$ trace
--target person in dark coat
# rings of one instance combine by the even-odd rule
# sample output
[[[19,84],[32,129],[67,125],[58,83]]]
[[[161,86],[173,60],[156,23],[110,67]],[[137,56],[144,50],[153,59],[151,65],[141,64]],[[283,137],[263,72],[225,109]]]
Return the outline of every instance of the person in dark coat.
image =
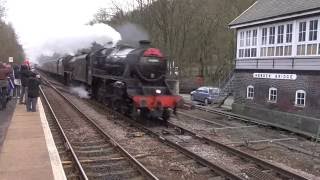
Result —
[[[24,101],[26,104],[27,100],[27,88],[28,78],[30,77],[31,73],[31,72],[28,67],[27,65],[21,65],[20,75],[21,81],[21,85],[22,85],[21,89],[20,100],[20,104],[23,104],[23,100],[26,100]]]
[[[9,100],[13,97],[15,89],[14,80],[14,72],[12,67],[10,66],[12,65],[7,64],[7,66],[10,70],[10,72],[8,78],[8,88]]]
[[[28,94],[27,103],[27,111],[30,112],[36,112],[36,108],[37,100],[39,96],[40,92],[39,93],[40,89],[39,85],[41,84],[40,75],[37,75],[34,73],[33,72],[31,76],[28,80],[27,87],[28,87],[28,91],[27,96]]]
[[[5,64],[0,62],[0,110],[4,109],[6,106],[8,99],[8,78],[10,74],[10,68],[5,65]]]
[[[14,97],[19,98],[20,98],[21,83],[20,72],[20,66],[16,64],[13,66],[14,78],[14,87],[15,85]]]

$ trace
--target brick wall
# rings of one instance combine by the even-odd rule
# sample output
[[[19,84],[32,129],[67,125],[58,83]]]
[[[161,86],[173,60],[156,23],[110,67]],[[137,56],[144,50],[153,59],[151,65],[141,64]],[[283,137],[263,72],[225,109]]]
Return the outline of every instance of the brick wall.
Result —
[[[313,117],[320,118],[320,72],[304,72],[300,71],[292,72],[267,72],[259,71],[261,72],[253,71],[237,71],[234,78],[233,83],[235,102],[236,103],[259,108],[267,108],[267,109],[280,111],[298,114]],[[253,73],[278,73],[293,74],[297,74],[297,80],[283,80],[265,79],[261,79],[253,78]],[[306,90],[306,104],[304,108],[298,107],[295,106],[295,95],[297,90]],[[272,103],[268,102],[269,94],[269,88],[273,87],[277,89],[277,103]],[[254,86],[254,100],[247,99],[247,86],[250,85]]]

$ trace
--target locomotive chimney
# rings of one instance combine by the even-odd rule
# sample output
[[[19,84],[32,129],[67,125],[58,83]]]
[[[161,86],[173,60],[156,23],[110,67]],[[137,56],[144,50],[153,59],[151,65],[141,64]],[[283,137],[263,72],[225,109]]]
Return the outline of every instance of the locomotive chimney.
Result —
[[[151,42],[147,40],[141,40],[139,41],[140,47],[147,47],[151,46]]]

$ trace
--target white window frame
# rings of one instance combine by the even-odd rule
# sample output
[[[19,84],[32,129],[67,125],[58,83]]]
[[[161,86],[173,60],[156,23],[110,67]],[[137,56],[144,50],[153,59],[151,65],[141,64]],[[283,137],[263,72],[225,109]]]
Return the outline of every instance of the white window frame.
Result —
[[[284,55],[285,57],[292,56],[293,50],[293,45],[285,45],[284,48]]]
[[[237,58],[242,59],[259,59],[292,58],[305,58],[313,58],[320,57],[320,15],[316,15],[311,17],[299,18],[282,22],[271,23],[263,25],[259,25],[247,28],[239,29],[237,33],[238,36],[237,41]],[[302,32],[305,36],[305,41],[299,41],[299,23],[304,22],[306,23],[306,29]],[[279,36],[278,33],[278,27],[284,25],[283,43],[278,43],[278,36],[282,38],[282,34]],[[275,26],[275,35],[274,44],[269,44],[270,40],[270,28]],[[257,29],[258,36],[257,37],[257,45],[253,47],[253,30]],[[250,46],[246,46],[246,31],[251,30]],[[314,20],[318,20],[318,26],[316,30],[310,30],[310,25]],[[310,40],[309,36],[312,35],[311,31],[317,33],[317,40]],[[240,34],[242,31],[244,34],[243,47],[240,46]],[[245,57],[245,53],[246,49],[250,49],[250,57]],[[251,57],[256,53],[252,53],[252,48],[256,48],[257,57]],[[241,51],[244,57],[239,57],[240,53],[239,49],[244,49]],[[300,46],[302,45],[305,47],[299,51],[298,46],[302,47]],[[264,35],[263,33],[263,29],[266,28]],[[279,47],[283,45],[283,48]],[[271,53],[273,48],[273,54]]]
[[[292,43],[293,41],[293,23],[287,23],[286,26],[286,35],[285,42],[288,43]]]
[[[268,102],[272,103],[276,103],[277,102],[277,98],[278,94],[277,88],[272,87],[270,88],[269,89],[269,101]],[[275,91],[276,92],[275,95],[270,92],[272,92]],[[272,97],[275,97],[275,99],[272,99]]]
[[[297,47],[297,53],[296,51],[297,56],[306,56],[307,46],[306,44],[298,44]]]
[[[295,106],[300,107],[305,107],[306,103],[306,91],[302,90],[297,90],[295,96]],[[305,104],[298,104],[298,99],[302,99],[303,98],[298,98],[298,94],[304,94],[304,99],[303,97],[304,103]]]
[[[300,21],[302,22],[298,22],[298,42],[301,42],[302,43],[306,41],[308,36],[307,34],[308,28],[308,22],[306,21]],[[303,23],[305,24],[304,28],[299,28],[304,26],[299,26]],[[301,39],[300,37],[301,35]]]
[[[240,32],[240,45],[239,43],[240,47],[244,47],[245,41],[245,32]]]
[[[269,40],[268,44],[271,45],[277,44],[276,43],[276,26],[270,26],[269,29]]]
[[[277,44],[283,44],[284,42],[284,37],[285,29],[285,25],[284,24],[282,25],[277,26]]]
[[[319,56],[320,54],[320,16],[316,17],[314,17],[303,19],[297,21],[297,25],[296,29],[298,32],[298,38],[295,45],[296,45],[296,50],[295,55],[298,57],[312,57]],[[306,36],[305,41],[300,42],[299,39],[299,24],[302,22],[306,22]],[[310,29],[311,23],[315,21],[318,21],[317,28],[313,30]],[[310,34],[312,33],[316,33],[317,39],[315,40],[310,40]],[[301,46],[299,45],[303,45],[305,46],[304,51],[299,51],[298,46]],[[310,47],[315,47],[311,49],[310,48]]]
[[[319,20],[317,19],[312,19],[314,20],[310,20],[309,23],[309,27],[308,31],[309,29],[309,33],[308,40],[311,41],[316,41],[318,40],[318,36]],[[313,39],[314,37],[313,36],[317,37],[314,39]],[[316,24],[316,28],[314,28],[315,26]],[[311,30],[311,26],[313,27]]]
[[[258,58],[259,56],[257,46],[258,48],[259,39],[258,41],[259,33],[259,29],[257,28],[248,28],[250,29],[245,29],[238,32],[238,36],[239,36],[238,40],[237,57],[240,59],[251,59]],[[256,32],[256,34],[253,33]],[[255,35],[257,36],[254,36]],[[253,53],[254,52],[256,53]],[[256,56],[253,56],[254,55]]]
[[[249,99],[253,100],[254,98],[254,86],[250,85],[248,86],[247,87],[247,99]],[[253,91],[252,90],[252,95],[251,97],[251,92],[248,90],[252,89]]]
[[[252,44],[251,43],[252,34],[251,30],[247,30],[246,33],[246,34],[245,38],[246,36],[245,41],[245,46],[248,47]]]
[[[288,22],[274,23],[276,24],[267,25],[259,27],[260,32],[259,37],[261,41],[261,42],[258,47],[259,51],[258,58],[266,59],[278,57],[281,58],[287,57],[291,57],[295,56],[294,51],[295,39],[294,35],[296,31],[295,29],[295,25],[296,21],[286,21]],[[274,44],[270,44],[270,37],[274,37],[270,35],[270,28],[271,28],[275,27],[275,33]],[[263,29],[267,29],[267,38],[262,35],[266,35],[266,30],[263,34]],[[290,41],[287,41],[288,38],[290,38]],[[268,43],[263,43],[263,41],[265,41]],[[278,30],[280,26],[281,30]],[[278,40],[280,38],[283,40]]]
[[[262,37],[261,42],[262,47],[263,45],[267,45],[268,43],[267,44],[268,40],[268,28],[266,27],[262,27],[264,28],[260,28],[262,29],[261,32],[262,33],[261,36]]]
[[[258,33],[258,29],[253,29],[252,32],[252,46],[257,46]]]

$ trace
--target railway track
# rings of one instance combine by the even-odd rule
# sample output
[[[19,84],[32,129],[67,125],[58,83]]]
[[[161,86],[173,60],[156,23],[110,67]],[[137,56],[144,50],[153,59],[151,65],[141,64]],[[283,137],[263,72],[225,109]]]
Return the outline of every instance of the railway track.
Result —
[[[227,158],[221,158],[225,161],[236,162],[238,167],[240,165],[240,172],[246,174],[249,178],[258,179],[308,179],[294,172],[289,171],[278,166],[268,162],[246,153],[230,146],[221,143],[212,139],[197,134],[193,132],[178,125],[169,122],[170,128],[165,130],[167,132],[165,136],[168,139],[180,139],[181,134],[185,136],[193,137],[195,139],[189,139],[189,141],[185,147],[190,146],[188,144],[192,144],[189,148],[192,149],[193,144],[199,144],[199,145],[204,142],[212,147],[219,149],[223,152],[218,156],[223,157],[229,157]],[[155,133],[159,134],[164,131],[162,128],[147,128]],[[180,141],[182,145],[187,143],[186,142]]]
[[[194,175],[190,175],[190,177],[183,177],[181,176],[182,179],[217,179],[215,178],[222,179],[244,179],[243,177],[233,174],[230,172],[223,169],[219,166],[216,167],[211,163],[187,151],[176,151],[176,153],[175,153],[169,149],[172,149],[162,143],[165,147],[161,148],[162,149],[166,149],[171,155],[167,158],[170,158],[170,160],[173,160],[174,164],[179,164],[189,166],[191,166],[193,170]],[[179,167],[166,167],[168,171],[175,171],[179,172],[181,167],[177,166]],[[173,177],[168,177],[162,176],[165,177],[160,179],[176,179]],[[153,156],[163,156],[163,154],[153,154]],[[115,114],[111,114],[109,119],[114,118]],[[116,116],[122,118],[124,117],[122,116],[117,114]],[[55,102],[56,101],[58,99],[53,97]],[[122,179],[129,179],[127,178],[119,178]],[[177,149],[175,146],[173,149]],[[151,169],[154,167],[150,167]],[[68,99],[70,98],[65,98]],[[92,144],[87,144],[90,145]],[[164,173],[166,172],[161,172]]]
[[[72,160],[77,167],[75,168],[79,170],[78,179],[136,179],[134,180],[143,179],[159,179],[154,175],[140,163],[121,146],[90,119],[64,98],[62,94],[59,94],[57,90],[50,87],[43,86],[42,91],[42,96],[54,117],[65,140],[66,145],[72,154]]]
[[[295,133],[300,135],[301,136],[309,138],[311,138],[311,139],[315,137],[315,134],[313,134],[301,131],[285,126],[268,122],[262,121],[258,119],[253,118],[246,116],[241,115],[230,112],[225,111],[215,108],[209,108],[198,105],[196,105],[195,108],[202,111],[208,112],[213,114],[225,116],[225,117],[238,120],[247,123],[253,123],[259,125],[268,127],[272,127]]]
[[[286,133],[278,133],[278,131],[274,131],[263,126],[248,122],[245,123],[225,118],[221,115],[217,116],[209,114],[198,112],[191,111],[191,112],[182,111],[178,111],[177,114],[178,116],[171,118],[171,122],[180,125],[197,133],[211,136],[215,139],[221,138],[221,142],[232,144],[232,142],[237,144],[242,143],[242,144],[249,143],[268,142],[268,140],[273,142],[280,141],[288,141],[297,140],[297,138],[290,135]]]
[[[160,127],[146,127],[140,124],[131,121],[130,124],[134,124],[138,128],[151,135],[158,138],[159,140],[176,149],[182,153],[195,160],[205,167],[207,167],[216,173],[228,179],[307,179],[295,173],[291,172],[245,153],[238,150],[219,143],[212,140],[208,138],[200,136],[193,132],[174,124],[170,124],[170,128],[168,129]],[[199,147],[210,149],[214,146],[215,151],[224,151],[217,156],[224,156],[229,157],[229,160],[223,159],[230,162],[237,162],[238,167],[245,167],[243,168],[239,168],[236,170],[230,168],[225,165],[220,165],[224,162],[213,163],[209,161],[200,154],[189,149],[193,149],[198,146]],[[115,113],[115,116],[120,116],[125,119],[121,114]],[[209,144],[206,148],[204,144]],[[218,125],[216,126],[220,127],[223,125]]]
[[[150,134],[156,137],[161,141],[176,149],[190,157],[197,160],[197,161],[215,171],[228,177],[232,177],[225,174],[231,174],[235,177],[232,178],[249,179],[287,179],[301,180],[308,179],[301,176],[296,173],[289,171],[268,162],[255,157],[231,147],[222,144],[218,142],[205,137],[200,136],[193,132],[176,125],[169,122],[170,126],[167,128],[157,126],[153,127],[147,127],[131,120],[129,120],[131,124],[141,129],[146,133]],[[199,153],[192,151],[192,149],[196,149],[198,147],[202,147],[205,149],[205,153],[210,153],[210,149],[213,145],[216,153],[217,148],[220,154],[217,155],[217,160],[220,157],[228,157],[232,159],[224,159],[225,161],[234,162],[238,162],[237,167],[246,167],[238,170],[240,171],[235,171],[226,165],[222,162],[214,163]],[[116,115],[122,116],[120,113]]]
[[[294,172],[290,171],[278,166],[253,156],[237,149],[198,134],[173,123],[169,122],[169,128],[159,126],[151,127],[147,127],[141,124],[134,122],[131,119],[130,121],[145,132],[157,137],[160,140],[173,147],[204,164],[214,170],[220,170],[225,174],[229,173],[245,179],[273,179],[290,179],[295,180],[299,179],[304,180],[308,179]],[[214,163],[208,159],[213,158],[205,155],[210,153],[211,152],[216,156],[212,159],[218,159],[222,157],[222,161]],[[224,161],[232,162],[238,164],[233,168],[227,165],[233,165],[229,164],[224,165]],[[195,151],[200,147],[206,151],[199,152]]]
[[[43,105],[47,120],[56,146],[63,166],[65,174],[68,180],[69,179],[81,179],[80,176],[80,171],[81,171],[75,163],[76,163],[71,151],[69,150],[68,145],[68,141],[64,136],[64,135],[60,129],[60,127],[58,123],[55,119],[48,104],[44,103]],[[43,99],[43,95],[41,98],[42,102],[45,102],[45,99]]]
[[[273,143],[293,151],[297,152],[316,158],[320,158],[320,154],[317,143],[313,143],[311,136],[302,135],[293,131],[288,130],[281,127],[275,126],[271,124],[267,124],[256,119],[253,119],[249,117],[243,116],[220,110],[221,109],[202,107],[204,106],[196,106],[197,110],[212,114],[212,117],[207,115],[206,114],[206,118],[201,118],[191,113],[182,111],[178,111],[178,114],[181,116],[187,117],[187,119],[191,119],[199,121],[203,124],[207,124],[210,125],[212,131],[216,132],[221,135],[228,136],[232,136],[234,140],[235,134],[228,130],[236,129],[238,130],[243,129],[242,133],[249,137],[243,137],[240,141],[240,139],[233,143],[239,144],[240,143],[244,145],[266,142],[273,142]],[[253,131],[258,135],[251,134],[251,136],[249,132],[244,130],[249,128]],[[262,128],[264,128],[264,131],[269,131],[268,133],[262,132]],[[291,140],[295,140],[295,143],[289,143],[293,141]],[[261,133],[264,135],[261,137]],[[261,139],[255,139],[259,137]],[[231,144],[233,142],[228,142]],[[178,119],[181,120],[181,118]],[[223,133],[225,131],[227,132]]]
[[[103,111],[110,116],[114,118],[116,124],[120,125],[127,129],[127,128],[132,129],[132,126],[138,129],[151,137],[156,139],[167,146],[166,149],[174,149],[178,151],[178,156],[174,154],[171,158],[177,162],[184,161],[188,161],[189,165],[190,163],[195,164],[197,169],[196,172],[201,173],[210,174],[207,179],[241,179],[243,180],[247,178],[241,174],[236,174],[231,170],[225,167],[218,164],[213,163],[185,148],[179,145],[172,141],[167,140],[164,136],[160,136],[156,133],[154,133],[146,128],[142,125],[122,115],[107,108],[103,105],[90,101],[89,103],[93,106],[100,108]],[[191,179],[196,179],[195,177]],[[187,157],[180,156],[182,155]]]

